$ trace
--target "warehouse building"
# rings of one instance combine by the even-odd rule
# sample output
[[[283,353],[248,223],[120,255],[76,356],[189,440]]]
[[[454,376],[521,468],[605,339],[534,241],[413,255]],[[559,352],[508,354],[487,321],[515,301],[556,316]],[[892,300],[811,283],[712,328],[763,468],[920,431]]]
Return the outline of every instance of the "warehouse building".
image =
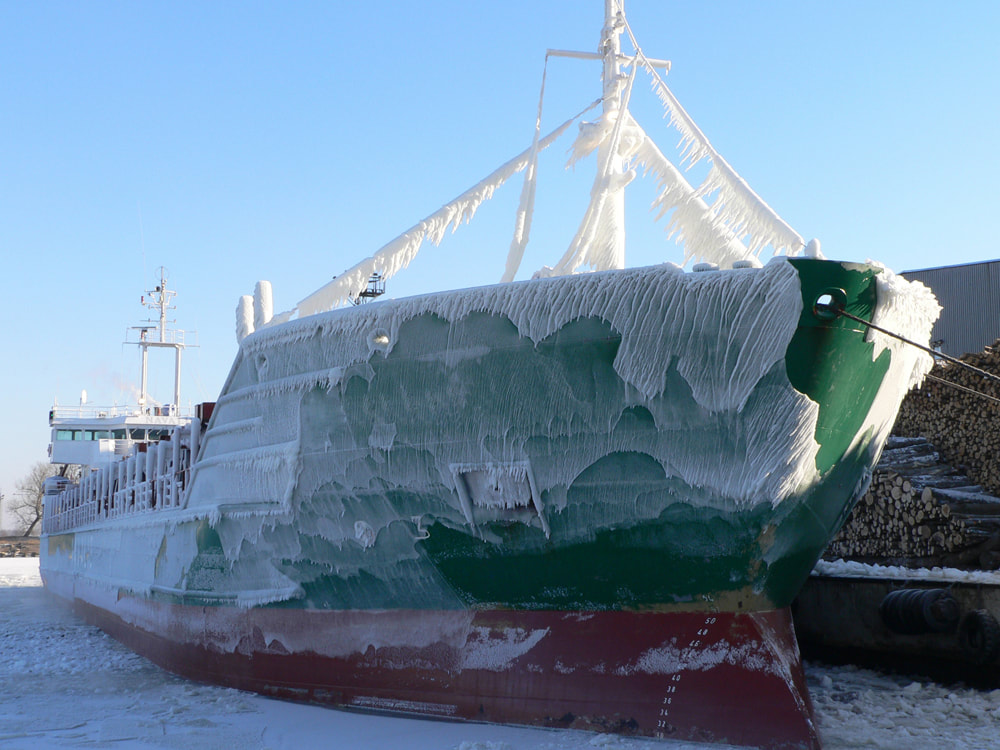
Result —
[[[922,282],[933,291],[942,307],[942,312],[932,331],[933,346],[945,354],[956,357],[972,352],[978,352],[1000,338],[1000,260],[989,261],[902,272],[904,278]]]

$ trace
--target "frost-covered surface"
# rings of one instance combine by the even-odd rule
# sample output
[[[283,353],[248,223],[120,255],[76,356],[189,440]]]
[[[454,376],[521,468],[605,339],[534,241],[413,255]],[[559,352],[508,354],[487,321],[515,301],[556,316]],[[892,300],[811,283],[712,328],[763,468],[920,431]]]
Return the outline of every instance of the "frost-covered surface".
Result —
[[[291,366],[306,364],[306,356],[344,367],[367,360],[378,347],[370,333],[383,330],[388,335],[387,354],[397,344],[399,325],[420,315],[433,314],[447,321],[459,321],[476,311],[510,318],[521,335],[537,343],[578,318],[595,317],[608,321],[624,339],[614,367],[622,378],[649,398],[663,391],[665,357],[675,356],[685,360],[682,370],[700,405],[714,411],[741,406],[749,391],[769,367],[782,357],[801,310],[797,274],[791,266],[778,260],[759,273],[686,274],[671,264],[565,279],[554,279],[484,287],[389,301],[304,320],[262,332],[247,341],[241,349],[242,357],[252,357],[308,340],[313,343],[314,352],[295,351],[298,356]]]
[[[476,627],[469,639],[469,646],[463,660],[463,668],[478,669],[501,672],[508,668],[514,661],[523,656],[549,634],[549,628],[528,631],[522,628],[511,628],[504,632],[502,639],[497,639],[488,628]]]
[[[907,280],[876,262],[868,262],[882,270],[876,277],[878,297],[878,305],[872,320],[873,324],[924,346],[928,344],[933,326],[942,310],[932,291],[921,282]],[[877,353],[887,348],[893,353],[893,359],[904,359],[910,375],[908,387],[918,387],[933,367],[934,361],[931,355],[915,348],[906,343],[870,328],[868,339],[876,343]]]
[[[858,440],[871,436],[873,445],[883,446],[893,425],[903,399],[910,389],[920,385],[935,363],[930,355],[907,343],[869,328],[865,339],[875,344],[873,356],[877,358],[887,349],[890,353],[890,364],[871,409],[858,433]],[[880,264],[869,262],[881,271],[876,276],[877,303],[871,322],[875,325],[924,346],[929,346],[931,331],[941,309],[932,292],[922,282],[905,280]]]
[[[559,277],[363,305],[264,328],[246,337],[216,410],[192,478],[187,507],[160,519],[137,519],[138,537],[119,521],[77,538],[87,553],[49,561],[104,582],[111,591],[122,585],[136,593],[235,595],[242,607],[301,597],[304,585],[331,574],[346,583],[362,573],[395,582],[375,600],[353,600],[351,606],[464,607],[462,600],[441,600],[451,590],[419,546],[432,523],[482,536],[477,520],[506,517],[540,530],[539,538],[564,545],[586,542],[600,529],[638,527],[677,502],[725,513],[780,503],[815,481],[817,404],[795,390],[786,378],[784,356],[803,309],[798,275],[791,263],[777,258],[763,268],[685,274],[673,265]],[[857,440],[888,430],[915,361],[905,352],[892,359],[892,368]],[[219,561],[210,560],[194,541],[196,523],[206,518],[219,536]],[[643,459],[636,475],[615,468],[624,455]],[[888,325],[902,324],[908,308],[900,302],[886,319]],[[886,300],[903,299],[909,287],[898,285]],[[163,522],[165,535],[157,539],[156,524]]]
[[[700,744],[629,739],[617,736],[375,716],[275,701],[230,689],[202,686],[167,674],[92,627],[83,624],[41,588],[37,559],[0,558],[0,669],[0,745],[7,750],[46,750],[111,746],[128,750],[183,747],[189,750],[213,750],[236,747],[252,750],[323,747],[332,750],[683,750],[706,749]],[[973,750],[994,747],[1000,712],[1000,691],[982,692],[958,686],[944,687],[903,677],[887,677],[861,668],[808,665],[806,672],[825,750],[910,750],[935,747]]]
[[[573,480],[604,457],[637,451],[652,456],[686,501],[730,510],[767,503],[776,505],[815,478],[817,405],[791,387],[784,372],[784,356],[803,306],[797,273],[789,263],[777,259],[765,268],[690,275],[670,266],[554,278],[364,305],[265,328],[247,337],[216,410],[194,473],[186,518],[227,519],[215,524],[229,565],[227,588],[255,592],[246,605],[284,597],[297,581],[271,559],[332,564],[343,579],[362,569],[400,572],[399,563],[424,565],[415,544],[421,523],[439,522],[466,530],[475,509],[522,508],[530,486],[536,502],[526,521],[550,533],[553,523],[561,523],[561,543],[585,538],[612,524],[637,524],[657,517],[675,496],[638,487],[635,502],[598,498],[579,518],[564,512]],[[507,484],[518,498],[465,498],[461,489],[477,475],[494,477],[516,471]],[[179,586],[187,553],[167,540],[167,565],[158,562],[159,585]],[[574,346],[600,347],[611,336],[620,336],[610,367],[587,354],[573,355]],[[436,584],[431,572],[414,569],[408,597]],[[545,345],[565,340],[555,351]]]
[[[287,497],[287,487],[273,486],[279,471],[289,478],[299,434],[299,401],[305,392],[318,386],[336,393],[352,377],[365,376],[366,361],[381,347],[388,356],[398,345],[402,324],[430,314],[444,321],[461,321],[478,312],[510,319],[519,335],[536,343],[548,339],[571,322],[587,317],[604,320],[623,337],[613,365],[617,375],[637,392],[632,401],[639,404],[662,394],[669,362],[674,361],[699,406],[710,413],[740,413],[749,437],[760,429],[753,426],[754,412],[741,412],[756,384],[781,360],[801,309],[797,277],[792,267],[778,261],[761,272],[690,275],[669,266],[482,288],[376,304],[314,317],[259,332],[245,341],[238,370],[253,370],[251,382],[232,382],[218,404],[215,425],[262,416],[268,434],[255,436],[272,446],[259,453],[239,453],[239,444],[219,438],[217,428],[207,435],[205,457],[235,466],[245,454],[243,487],[229,488],[222,497],[265,497],[269,502]],[[777,475],[770,469],[733,472],[725,491],[750,502],[768,493],[770,500],[781,497],[802,478]],[[478,341],[457,342],[439,353],[432,343],[420,358],[444,357],[452,367],[463,358],[478,360],[496,346],[485,329]],[[769,455],[759,463],[772,467],[777,454],[801,455],[801,442],[812,439],[807,415],[804,429],[790,428],[791,443],[759,445]],[[501,464],[524,460],[516,424],[501,427],[485,424],[507,443],[505,454],[492,457]],[[691,484],[703,485],[713,480],[700,472],[697,462],[689,468]],[[367,442],[380,446],[393,426],[382,424]],[[196,487],[203,470],[196,477],[195,504],[219,495],[217,487],[207,496]],[[532,409],[536,395],[525,391],[520,409]],[[810,405],[788,403],[790,414],[809,412]],[[438,457],[438,465],[461,463],[463,456]],[[683,456],[669,463],[683,467]],[[614,423],[597,427],[604,434]],[[374,341],[380,333],[385,344]]]
[[[735,645],[722,641],[692,653],[690,649],[673,644],[665,644],[660,648],[648,650],[642,654],[635,664],[620,668],[618,674],[629,675],[635,672],[654,674],[668,674],[680,672],[684,670],[697,671],[708,671],[722,664],[737,665],[750,671],[774,673],[778,665],[774,658],[774,654],[767,644],[755,640]],[[783,678],[789,679],[786,674],[781,674]]]
[[[876,565],[839,559],[835,561],[820,560],[814,568],[814,574],[835,577],[889,579],[911,581],[924,581],[948,583],[966,583],[1000,585],[1000,572],[976,570],[973,571],[939,567],[927,568],[910,568],[899,566]]]
[[[254,292],[254,328],[258,329],[263,327],[269,323],[273,316],[273,296],[272,287],[269,281],[262,280],[257,283]]]

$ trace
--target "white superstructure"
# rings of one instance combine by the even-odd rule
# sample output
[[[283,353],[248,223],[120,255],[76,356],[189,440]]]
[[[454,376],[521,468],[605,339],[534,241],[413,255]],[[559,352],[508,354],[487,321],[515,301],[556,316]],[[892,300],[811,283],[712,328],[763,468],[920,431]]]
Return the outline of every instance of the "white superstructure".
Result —
[[[53,406],[49,413],[51,432],[49,458],[52,463],[81,466],[80,480],[76,484],[63,475],[46,480],[45,527],[48,532],[75,525],[139,510],[179,505],[188,480],[188,470],[197,451],[203,423],[211,415],[211,407],[203,404],[194,410],[180,410],[181,355],[187,346],[185,332],[167,327],[167,311],[173,309],[169,304],[176,292],[166,287],[166,271],[161,266],[159,284],[142,297],[142,303],[157,312],[158,319],[130,329],[125,343],[137,345],[141,350],[140,388],[136,405],[101,407],[87,404],[85,393],[79,406]],[[164,405],[152,404],[147,389],[149,347],[173,349],[175,353],[173,403]]]

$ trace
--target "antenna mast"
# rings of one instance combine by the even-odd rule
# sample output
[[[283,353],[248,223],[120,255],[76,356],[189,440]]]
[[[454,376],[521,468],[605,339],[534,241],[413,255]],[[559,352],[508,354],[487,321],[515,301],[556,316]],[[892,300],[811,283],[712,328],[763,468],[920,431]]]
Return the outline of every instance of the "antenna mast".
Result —
[[[184,331],[167,328],[167,315],[167,311],[176,308],[169,304],[178,292],[167,289],[167,271],[162,265],[158,270],[160,278],[159,284],[152,290],[148,290],[141,300],[142,305],[158,312],[157,326],[138,326],[139,340],[135,342],[141,349],[141,373],[139,403],[140,408],[145,411],[148,398],[148,347],[174,349],[175,355],[174,390],[172,409],[174,414],[179,413],[182,352],[186,345],[184,341]],[[151,340],[150,331],[157,331],[157,340]]]

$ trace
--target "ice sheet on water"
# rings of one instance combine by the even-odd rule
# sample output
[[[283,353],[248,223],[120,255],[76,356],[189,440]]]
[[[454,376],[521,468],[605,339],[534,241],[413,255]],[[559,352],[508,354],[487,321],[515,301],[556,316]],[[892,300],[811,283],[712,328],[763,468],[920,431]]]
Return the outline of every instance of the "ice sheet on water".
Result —
[[[7,750],[53,750],[57,748],[91,748],[114,741],[114,746],[138,750],[181,747],[202,750],[236,746],[250,750],[323,746],[332,750],[399,750],[509,749],[514,750],[704,750],[706,746],[692,743],[647,741],[585,732],[540,730],[479,724],[456,724],[365,715],[275,701],[228,689],[200,686],[168,675],[91,627],[82,624],[39,587],[37,559],[0,559],[0,654],[0,682],[5,688],[0,706],[0,744]],[[917,748],[981,749],[996,747],[996,728],[1000,719],[1000,691],[979,691],[961,686],[942,686],[901,676],[886,676],[865,669],[806,664],[806,673],[826,750],[913,750]],[[87,668],[70,673],[63,669],[63,658],[70,652]],[[21,653],[16,667],[5,657]]]
[[[818,717],[821,737],[827,750],[912,750],[916,748],[947,748],[957,750],[980,750],[997,747],[997,723],[1000,719],[1000,690],[982,691],[958,685],[940,685],[932,682],[916,681],[904,675],[885,675],[851,666],[831,666],[807,665],[807,680]]]

